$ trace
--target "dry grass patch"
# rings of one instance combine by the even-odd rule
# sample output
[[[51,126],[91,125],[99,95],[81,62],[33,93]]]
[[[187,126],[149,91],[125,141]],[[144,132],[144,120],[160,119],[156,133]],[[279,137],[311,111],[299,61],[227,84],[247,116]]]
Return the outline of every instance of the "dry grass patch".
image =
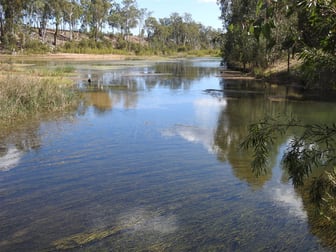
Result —
[[[30,76],[14,74],[10,74],[6,76],[1,76],[0,81],[0,121],[12,120],[18,117],[24,117],[31,114],[64,110],[73,106],[78,103],[78,96],[71,86],[64,84],[67,82],[59,78],[43,78],[35,76]]]

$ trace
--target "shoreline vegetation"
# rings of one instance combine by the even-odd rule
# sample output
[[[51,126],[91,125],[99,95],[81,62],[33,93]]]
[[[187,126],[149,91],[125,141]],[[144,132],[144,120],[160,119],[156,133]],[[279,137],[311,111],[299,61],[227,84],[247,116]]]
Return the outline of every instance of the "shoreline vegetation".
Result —
[[[30,70],[24,67],[27,65],[9,63],[0,63],[0,125],[5,126],[15,122],[37,114],[43,114],[51,112],[64,112],[71,108],[74,108],[78,103],[80,99],[79,94],[74,88],[73,81],[69,78],[74,69],[70,66],[59,67],[52,70],[45,69],[37,70]]]

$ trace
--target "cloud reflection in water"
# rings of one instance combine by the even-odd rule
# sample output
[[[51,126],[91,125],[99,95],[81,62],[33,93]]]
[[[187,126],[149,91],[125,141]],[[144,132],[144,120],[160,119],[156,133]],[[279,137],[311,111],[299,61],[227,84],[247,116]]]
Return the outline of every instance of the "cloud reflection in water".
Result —
[[[8,171],[14,168],[19,164],[23,154],[24,153],[16,148],[17,147],[11,146],[4,153],[4,155],[1,155],[0,158],[0,171],[4,171],[2,172]]]
[[[281,206],[281,207],[285,207],[291,215],[297,217],[302,220],[306,220],[307,218],[307,214],[303,207],[303,203],[301,198],[298,196],[294,190],[293,186],[288,184],[280,184],[280,183],[271,189],[271,196],[275,203]]]
[[[284,176],[284,172],[281,167],[281,163],[282,157],[287,149],[290,142],[292,138],[290,137],[286,142],[280,146],[276,164],[273,170],[273,181],[267,185],[267,189],[269,193],[271,198],[275,203],[277,205],[284,208],[288,209],[288,213],[302,220],[307,220],[307,214],[304,208],[302,198],[298,195],[293,186],[290,182],[285,183],[280,180]]]
[[[214,145],[214,132],[217,126],[218,114],[225,108],[227,104],[226,100],[221,100],[217,99],[210,97],[212,98],[201,98],[194,101],[193,105],[194,105],[197,123],[194,125],[199,125],[197,126],[181,124],[177,124],[170,128],[162,131],[162,135],[168,137],[179,136],[189,142],[194,143],[198,143],[202,144],[205,149],[210,153],[216,153],[218,148]]]

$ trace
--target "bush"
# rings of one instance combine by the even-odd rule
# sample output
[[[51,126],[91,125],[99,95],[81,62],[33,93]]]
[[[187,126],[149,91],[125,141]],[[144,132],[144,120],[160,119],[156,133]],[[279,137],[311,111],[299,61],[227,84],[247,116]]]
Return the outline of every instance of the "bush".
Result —
[[[336,88],[336,56],[332,54],[321,51],[323,50],[313,49],[305,49],[301,54],[301,58],[304,61],[301,68],[301,71],[307,87],[311,88],[326,89],[324,90]]]
[[[25,49],[27,53],[43,53],[50,52],[51,50],[51,48],[46,44],[45,44],[38,40],[27,40],[24,46],[24,50]]]

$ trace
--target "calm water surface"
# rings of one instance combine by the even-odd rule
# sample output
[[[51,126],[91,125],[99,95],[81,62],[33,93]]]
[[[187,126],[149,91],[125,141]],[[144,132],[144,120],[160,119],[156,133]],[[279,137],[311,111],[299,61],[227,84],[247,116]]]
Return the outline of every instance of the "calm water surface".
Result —
[[[278,97],[295,91],[268,84],[224,79],[219,77],[219,59],[194,59],[168,62],[125,62],[121,63],[105,62],[86,64],[77,63],[78,84],[86,101],[71,118],[30,121],[14,130],[1,134],[0,143],[0,251],[239,251],[331,251],[322,233],[313,234],[307,207],[299,191],[294,190],[280,164],[280,158],[291,136],[285,136],[277,142],[271,158],[271,166],[267,174],[257,178],[250,171],[248,155],[238,150],[239,145],[245,135],[248,124],[266,115],[291,114],[306,122],[334,122],[336,118],[336,107],[334,103],[281,101]],[[92,86],[86,85],[88,77],[92,79]],[[212,88],[212,93],[203,91]]]

